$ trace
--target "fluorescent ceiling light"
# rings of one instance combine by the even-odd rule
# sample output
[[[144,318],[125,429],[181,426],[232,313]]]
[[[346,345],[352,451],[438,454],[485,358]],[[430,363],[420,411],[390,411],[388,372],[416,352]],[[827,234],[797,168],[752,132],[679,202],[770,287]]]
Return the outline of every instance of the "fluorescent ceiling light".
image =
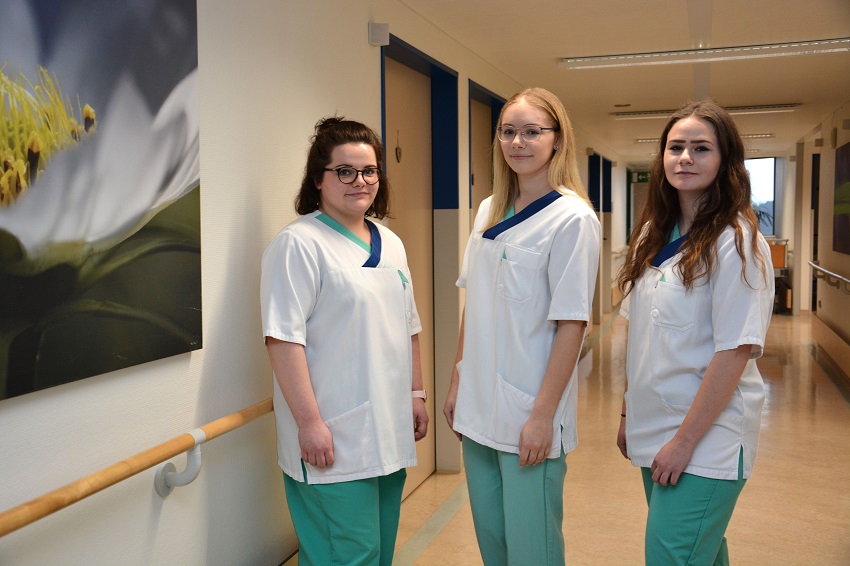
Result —
[[[724,107],[730,114],[735,115],[794,112],[800,108],[801,103],[789,103],[785,104],[781,104],[750,106],[732,106]],[[676,110],[651,110],[647,111],[615,112],[609,115],[615,120],[631,120],[654,119],[667,119]]]
[[[831,39],[775,44],[683,50],[679,51],[657,52],[581,57],[568,57],[560,59],[558,65],[569,69],[591,69],[673,64],[703,63],[784,56],[819,54],[850,51],[850,37]]]
[[[741,137],[743,139],[770,139],[775,137],[775,134],[771,133],[760,133],[756,134],[742,134]],[[638,138],[634,139],[634,143],[656,143],[660,142],[660,138]]]

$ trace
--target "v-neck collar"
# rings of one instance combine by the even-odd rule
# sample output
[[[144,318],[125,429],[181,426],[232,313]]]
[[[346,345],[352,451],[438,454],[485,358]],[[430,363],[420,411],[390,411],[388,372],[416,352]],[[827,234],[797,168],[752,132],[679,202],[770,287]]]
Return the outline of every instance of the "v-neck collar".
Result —
[[[370,231],[372,244],[369,244],[346,227],[328,215],[320,212],[316,217],[317,219],[348,239],[360,247],[370,255],[362,267],[376,267],[380,263],[382,246],[380,233],[376,225],[368,219],[364,219]]]
[[[689,233],[681,236],[665,245],[651,261],[650,264],[654,267],[658,267],[666,261],[677,254],[682,246],[689,237]]]
[[[557,191],[553,190],[546,194],[531,203],[521,211],[507,218],[485,231],[482,235],[483,238],[493,240],[500,234],[526,220],[537,213],[541,211],[554,202],[563,195]]]

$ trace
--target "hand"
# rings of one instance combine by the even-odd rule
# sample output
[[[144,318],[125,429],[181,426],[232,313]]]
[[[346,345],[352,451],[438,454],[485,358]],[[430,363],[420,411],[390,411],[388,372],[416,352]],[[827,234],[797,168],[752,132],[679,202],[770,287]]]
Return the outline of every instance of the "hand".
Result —
[[[333,438],[331,433],[327,426],[321,420],[315,423],[304,427],[299,427],[298,439],[301,450],[301,458],[306,462],[319,468],[331,466],[334,462],[334,455]]]
[[[689,462],[694,448],[679,440],[675,436],[661,448],[657,454],[651,466],[652,476],[653,482],[657,483],[663,486],[670,485],[676,485],[681,474]]]
[[[626,421],[625,417],[621,417],[620,422],[619,428],[617,436],[617,445],[620,451],[624,458],[630,459],[628,455],[627,449],[626,436]]]
[[[537,417],[532,413],[521,430],[519,444],[519,461],[520,467],[528,465],[534,465],[544,461],[547,458],[552,446],[553,426],[551,419],[544,419]]]
[[[425,437],[428,429],[429,419],[426,408],[425,400],[420,398],[413,398],[413,417],[414,435],[415,441],[418,441]]]
[[[456,369],[454,369],[452,377],[443,410],[443,413],[446,418],[449,428],[453,429],[454,414],[459,384],[459,376]],[[453,430],[458,439],[462,441],[462,435]]]

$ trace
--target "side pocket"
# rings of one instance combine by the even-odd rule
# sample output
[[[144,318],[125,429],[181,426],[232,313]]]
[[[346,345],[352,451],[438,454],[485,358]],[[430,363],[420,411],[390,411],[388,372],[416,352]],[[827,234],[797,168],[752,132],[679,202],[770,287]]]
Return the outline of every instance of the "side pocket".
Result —
[[[334,454],[334,465],[324,468],[320,468],[304,463],[311,476],[320,477],[329,477],[350,474],[365,470],[375,466],[377,461],[377,452],[374,440],[374,435],[370,402],[367,401],[355,408],[334,418],[324,421],[333,436]]]
[[[518,446],[520,433],[523,427],[531,413],[536,397],[526,394],[504,380],[501,376],[497,374],[494,404],[490,426],[493,441],[510,446]]]
[[[717,447],[738,446],[743,442],[743,431],[744,417],[739,406],[742,402],[740,395],[736,390],[729,404],[722,410],[720,414],[710,426],[697,446],[703,450],[707,447],[717,450],[722,448]],[[678,405],[662,400],[664,406],[670,419],[668,433],[665,438],[665,442],[670,440],[681,425],[690,409],[689,405]]]

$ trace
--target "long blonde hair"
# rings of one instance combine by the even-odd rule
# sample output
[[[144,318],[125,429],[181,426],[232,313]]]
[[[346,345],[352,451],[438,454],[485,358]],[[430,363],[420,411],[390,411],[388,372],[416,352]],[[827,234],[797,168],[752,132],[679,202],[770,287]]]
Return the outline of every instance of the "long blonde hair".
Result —
[[[557,96],[545,89],[536,87],[519,91],[507,101],[500,113],[498,124],[501,125],[505,111],[513,104],[523,101],[545,112],[553,121],[560,139],[549,162],[548,171],[548,184],[554,190],[565,194],[565,188],[571,190],[590,205],[589,199],[585,188],[581,180],[576,159],[574,133],[565,108]],[[510,167],[505,159],[498,136],[494,136],[493,147],[493,200],[486,228],[492,227],[503,219],[519,194],[518,180],[516,174]]]

